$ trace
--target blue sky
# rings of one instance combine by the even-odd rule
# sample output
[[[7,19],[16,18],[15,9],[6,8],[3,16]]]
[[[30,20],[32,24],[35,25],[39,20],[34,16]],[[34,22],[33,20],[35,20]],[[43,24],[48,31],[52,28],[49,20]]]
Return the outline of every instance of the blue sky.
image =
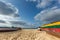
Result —
[[[20,27],[20,26],[24,28],[35,28],[42,25],[53,22],[58,21],[60,21],[60,0],[0,0],[0,17],[1,23],[0,24],[4,22],[2,21],[5,21],[7,23],[3,25],[5,26],[5,25],[9,26],[7,25],[8,23],[10,27],[11,25]]]
[[[36,27],[35,23],[35,19],[33,18],[37,15],[36,14],[40,12],[40,8],[39,10],[36,6],[37,3],[35,2],[36,3],[30,2],[25,1],[27,0],[1,0],[1,3],[2,1],[5,5],[8,4],[7,6],[15,6],[13,7],[12,7],[12,11],[9,9],[9,12],[6,13],[10,15],[10,13],[8,13],[13,11],[14,12],[17,11],[18,8],[18,12],[17,12],[19,16],[18,18],[14,17],[16,18],[14,18],[9,17],[11,18],[7,17],[9,18],[5,17],[7,18],[6,20],[4,16],[3,18],[5,22],[5,20],[10,21],[14,21],[11,23],[7,22],[10,24],[15,23],[13,25],[15,26],[19,24],[19,26],[21,26],[25,28],[25,27],[28,28],[35,28]],[[17,21],[18,22],[19,20],[20,24],[18,23],[16,25],[16,19]],[[1,11],[5,12],[3,11],[7,12],[5,10],[7,9]],[[16,10],[15,8],[16,6]],[[2,5],[3,5],[3,4],[2,3]],[[16,11],[14,11],[14,10],[15,10]],[[5,13],[4,12],[4,14],[5,14]],[[7,14],[7,16],[8,16],[8,15]],[[1,18],[2,18],[2,17],[1,16]],[[22,24],[24,25],[21,25]]]
[[[35,15],[40,12],[40,9],[36,9],[38,8],[34,6],[36,6],[36,3],[30,2],[25,1],[27,0],[8,0],[6,1],[11,3],[16,7],[17,7],[19,11],[20,19],[21,19],[27,22],[35,24],[33,23],[35,22],[34,17]]]

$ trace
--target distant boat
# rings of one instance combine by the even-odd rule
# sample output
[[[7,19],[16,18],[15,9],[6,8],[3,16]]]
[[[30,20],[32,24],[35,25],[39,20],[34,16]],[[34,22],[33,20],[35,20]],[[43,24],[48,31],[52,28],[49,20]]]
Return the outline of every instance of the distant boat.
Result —
[[[21,28],[19,27],[0,27],[0,32],[11,31],[15,31],[20,29],[21,31]]]

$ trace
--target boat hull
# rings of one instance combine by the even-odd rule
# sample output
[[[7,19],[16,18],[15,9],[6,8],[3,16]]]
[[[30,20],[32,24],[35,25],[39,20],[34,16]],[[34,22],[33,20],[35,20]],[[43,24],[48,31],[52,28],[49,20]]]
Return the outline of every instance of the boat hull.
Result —
[[[60,33],[60,28],[43,28],[41,29],[47,31],[51,31],[55,32]]]
[[[3,31],[5,32],[6,31],[15,31],[20,29],[22,28],[0,28],[0,32],[4,32]]]

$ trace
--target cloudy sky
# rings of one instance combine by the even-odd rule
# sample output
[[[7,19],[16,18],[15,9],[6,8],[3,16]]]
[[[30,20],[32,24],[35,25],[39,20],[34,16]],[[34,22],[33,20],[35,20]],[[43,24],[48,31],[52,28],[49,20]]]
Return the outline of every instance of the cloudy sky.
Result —
[[[28,28],[35,28],[44,24],[56,21],[60,21],[60,0],[0,0],[0,27],[7,27],[5,26],[9,27],[13,26],[17,27]]]

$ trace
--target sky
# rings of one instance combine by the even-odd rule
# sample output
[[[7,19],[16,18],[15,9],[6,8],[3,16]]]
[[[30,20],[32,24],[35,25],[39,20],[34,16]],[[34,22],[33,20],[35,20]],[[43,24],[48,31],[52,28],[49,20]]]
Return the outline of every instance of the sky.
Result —
[[[60,21],[60,0],[0,0],[0,27],[5,27],[3,26],[7,27],[5,26],[10,27],[15,26],[16,27],[29,28],[36,28],[42,25],[53,22],[58,21]]]

